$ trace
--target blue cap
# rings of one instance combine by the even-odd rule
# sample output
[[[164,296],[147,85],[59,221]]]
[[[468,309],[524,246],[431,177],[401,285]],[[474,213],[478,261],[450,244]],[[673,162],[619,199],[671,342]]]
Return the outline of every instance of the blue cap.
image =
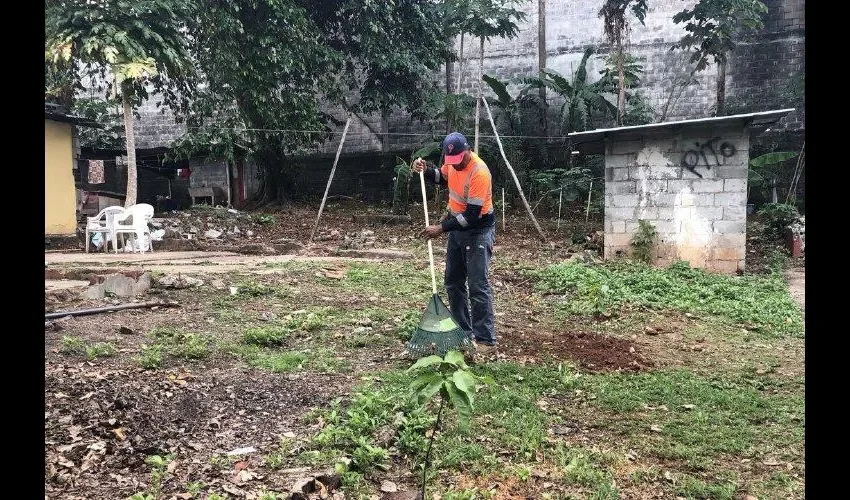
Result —
[[[455,165],[461,163],[465,151],[469,149],[469,146],[464,136],[456,131],[446,136],[442,143],[441,149],[444,155],[444,164]]]

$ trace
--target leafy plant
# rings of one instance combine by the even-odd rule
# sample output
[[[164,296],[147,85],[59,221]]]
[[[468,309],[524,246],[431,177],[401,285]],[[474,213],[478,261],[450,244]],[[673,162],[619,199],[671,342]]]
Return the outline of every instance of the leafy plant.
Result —
[[[461,428],[468,427],[472,414],[474,398],[479,382],[491,383],[491,379],[473,374],[468,368],[461,353],[457,351],[448,351],[444,357],[433,355],[421,358],[406,371],[411,372],[425,368],[431,368],[413,379],[410,387],[413,400],[417,406],[422,406],[439,393],[440,403],[434,427],[430,437],[425,459],[423,464],[422,493],[425,498],[425,486],[427,475],[427,469],[434,438],[439,427],[444,404],[448,401],[457,412]]]
[[[270,214],[258,214],[255,218],[258,224],[264,225],[268,225],[275,224],[277,221],[275,216]]]
[[[168,455],[164,457],[157,455],[152,455],[145,458],[145,463],[152,467],[150,488],[148,492],[140,492],[131,496],[128,500],[157,500],[160,496],[162,492],[162,481],[167,471],[168,465],[173,461],[174,455]]]
[[[539,200],[535,207],[545,201],[551,206],[556,206],[561,193],[563,191],[563,201],[569,203],[586,198],[591,186],[592,176],[590,169],[577,166],[569,169],[559,168],[535,171],[530,174],[534,188],[538,192]]]
[[[289,332],[287,329],[280,327],[264,327],[262,328],[250,328],[243,333],[243,340],[245,343],[263,346],[278,346],[284,344]]]
[[[60,343],[60,352],[67,354],[71,354],[80,355],[85,354],[86,348],[86,344],[81,338],[74,336],[63,336],[63,337]]]
[[[798,152],[773,152],[764,154],[750,160],[748,172],[748,190],[752,187],[766,189],[770,189],[770,198],[772,203],[778,203],[778,198],[776,190],[777,180],[779,178],[781,169],[785,162],[798,156]]]
[[[410,185],[413,175],[410,166],[415,159],[420,158],[427,159],[440,150],[440,142],[432,142],[427,144],[412,153],[409,162],[397,156],[397,164],[394,168],[395,175],[394,180],[393,211],[396,213],[407,213],[410,196]]]
[[[657,231],[651,223],[642,219],[638,220],[639,226],[633,236],[631,243],[634,258],[640,262],[650,264],[652,260],[652,251],[654,247]]]
[[[115,355],[116,350],[113,344],[109,343],[97,343],[86,347],[85,352],[87,360],[94,360],[100,357],[107,357]]]
[[[162,351],[162,347],[158,343],[153,345],[142,345],[141,354],[133,360],[143,368],[149,370],[159,368],[162,364],[163,360]]]
[[[603,95],[607,90],[608,82],[602,80],[592,83],[587,82],[587,62],[594,52],[594,47],[588,47],[570,80],[554,70],[546,69],[541,70],[539,76],[522,79],[524,83],[534,88],[545,87],[552,90],[564,100],[560,110],[562,128],[566,133],[587,130],[592,124],[594,113],[606,116],[616,117],[617,109]]]
[[[771,203],[764,205],[758,212],[766,218],[768,227],[774,237],[780,237],[785,228],[797,220],[800,216],[797,208],[793,205],[781,203]]]

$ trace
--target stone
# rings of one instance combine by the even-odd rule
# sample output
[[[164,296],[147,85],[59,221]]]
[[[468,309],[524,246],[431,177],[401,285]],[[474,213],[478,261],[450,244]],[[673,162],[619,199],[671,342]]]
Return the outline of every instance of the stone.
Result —
[[[144,294],[151,288],[151,274],[147,271],[137,279],[120,274],[113,274],[106,277],[102,283],[90,286],[84,293],[85,297],[91,299],[100,299],[105,298],[108,294],[120,297],[131,297]]]
[[[220,231],[213,229],[208,229],[204,234],[205,237],[211,239],[215,239],[220,237],[223,233]]]
[[[180,289],[201,286],[205,283],[201,280],[190,276],[178,275],[165,275],[157,281],[157,285],[162,288]]]

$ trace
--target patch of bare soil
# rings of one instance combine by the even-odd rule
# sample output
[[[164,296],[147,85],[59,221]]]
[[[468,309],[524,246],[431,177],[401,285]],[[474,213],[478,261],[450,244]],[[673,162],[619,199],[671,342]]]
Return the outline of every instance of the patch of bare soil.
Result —
[[[176,454],[176,465],[171,467],[162,488],[166,498],[185,492],[189,483],[199,481],[210,488],[238,496],[262,488],[286,491],[292,478],[260,467],[260,455],[275,451],[282,434],[298,430],[300,417],[347,391],[351,383],[345,376],[308,373],[278,375],[239,369],[219,368],[202,371],[182,370],[177,371],[103,370],[87,363],[72,365],[47,363],[45,373],[45,485],[47,498],[125,498],[148,487],[151,479],[150,466],[144,463],[146,455]],[[221,465],[209,458],[240,448],[254,449],[236,457],[243,463]]]

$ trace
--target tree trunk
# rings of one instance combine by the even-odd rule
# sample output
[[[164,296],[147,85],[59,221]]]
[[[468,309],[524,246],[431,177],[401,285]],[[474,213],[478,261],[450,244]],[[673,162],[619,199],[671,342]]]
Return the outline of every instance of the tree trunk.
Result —
[[[718,63],[717,88],[716,116],[725,116],[725,91],[726,69],[726,61],[725,58]]]
[[[546,0],[538,0],[538,73],[546,68],[547,61],[546,36]],[[546,90],[545,86],[541,86],[539,90],[539,94],[541,102],[540,109],[540,123],[542,127],[544,136],[548,134],[547,112],[546,99]]]
[[[127,170],[127,183],[125,203],[125,207],[129,207],[136,204],[137,198],[137,170],[135,148],[135,143],[132,105],[131,101],[132,83],[129,79],[122,82],[122,98],[124,117],[126,147],[128,159]]]
[[[479,150],[479,122],[480,104],[482,97],[482,79],[484,55],[484,38],[483,35],[480,39],[480,55],[478,72],[477,91],[474,134],[474,152],[477,154]]]
[[[617,122],[618,126],[622,126],[625,113],[625,72],[624,67],[625,59],[623,51],[622,42],[620,42],[617,47],[618,57],[618,64],[617,62],[618,70],[618,101]]]
[[[459,56],[457,77],[456,94],[461,94],[461,89],[463,77],[464,48],[464,38],[465,34],[462,32],[460,36],[460,49]]]

